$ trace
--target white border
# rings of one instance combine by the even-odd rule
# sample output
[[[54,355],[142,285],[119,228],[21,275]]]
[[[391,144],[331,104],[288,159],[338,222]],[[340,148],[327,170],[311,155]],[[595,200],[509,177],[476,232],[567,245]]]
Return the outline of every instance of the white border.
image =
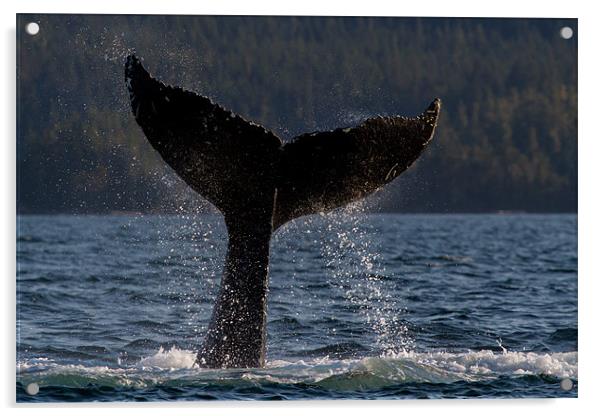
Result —
[[[578,17],[579,8],[572,2],[564,2],[556,0],[546,1],[545,6],[535,1],[508,0],[496,3],[465,0],[446,1],[442,0],[434,0],[427,3],[416,1],[393,2],[384,0],[358,1],[328,1],[310,0],[289,2],[261,0],[247,1],[242,0],[193,2],[180,0],[148,0],[143,2],[111,0],[99,2],[84,2],[68,0],[51,1],[36,0],[18,1],[17,10],[22,13],[108,13],[131,14],[191,14],[258,15],[327,15],[350,16],[444,16],[471,17],[559,17],[569,18]]]
[[[499,415],[521,411],[558,415],[594,413],[602,377],[599,327],[600,303],[595,297],[600,295],[601,263],[597,258],[602,209],[600,160],[602,136],[598,122],[598,101],[601,91],[599,78],[602,73],[600,50],[602,18],[593,1],[527,1],[509,0],[496,2],[459,0],[417,0],[398,2],[377,0],[363,1],[331,1],[307,0],[293,2],[256,0],[197,2],[176,0],[148,1],[104,0],[100,2],[30,0],[1,2],[3,62],[0,66],[3,96],[0,100],[1,127],[5,130],[1,140],[3,200],[2,231],[3,280],[2,359],[3,373],[1,383],[2,404],[13,414],[15,405],[15,171],[15,13],[200,14],[363,15],[511,17],[579,17],[579,282],[579,399],[525,400],[450,400],[383,402],[352,401],[275,403],[187,403],[140,405],[136,404],[110,404],[111,412],[142,412],[155,415],[164,414],[163,406],[176,407],[179,414],[220,413],[243,413],[247,415],[281,414],[304,415],[308,413],[332,413],[336,408],[353,415],[376,412],[383,414],[417,413],[455,415]],[[19,406],[24,413],[42,412],[47,415],[80,414],[83,406],[88,414],[105,414],[107,405],[88,404],[38,407]]]

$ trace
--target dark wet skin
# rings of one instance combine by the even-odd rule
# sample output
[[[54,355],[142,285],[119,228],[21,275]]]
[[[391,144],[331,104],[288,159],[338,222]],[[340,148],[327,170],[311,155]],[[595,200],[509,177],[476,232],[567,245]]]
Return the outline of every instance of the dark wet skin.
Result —
[[[266,327],[266,310],[268,286],[269,245],[272,233],[284,223],[301,216],[327,211],[364,198],[393,180],[412,165],[432,140],[440,111],[440,100],[436,99],[422,114],[414,118],[398,117],[381,117],[371,118],[354,127],[304,134],[287,143],[266,129],[214,104],[207,98],[179,88],[167,86],[151,77],[137,57],[131,55],[126,59],[125,76],[133,113],[148,140],[172,169],[193,189],[216,206],[224,216],[229,236],[228,249],[220,291],[205,340],[198,353],[197,365],[214,368],[230,367],[262,367],[265,363]]]

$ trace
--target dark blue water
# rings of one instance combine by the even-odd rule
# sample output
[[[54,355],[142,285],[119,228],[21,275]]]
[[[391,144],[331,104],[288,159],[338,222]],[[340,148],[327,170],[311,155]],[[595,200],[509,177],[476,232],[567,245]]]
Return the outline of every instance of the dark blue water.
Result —
[[[227,240],[220,216],[22,216],[18,217],[17,334],[17,401],[79,401],[257,399],[374,399],[507,397],[577,397],[577,220],[576,215],[367,215],[352,209],[298,220],[278,232],[272,243],[268,321],[268,363],[264,369],[213,370],[194,368],[195,349],[204,334],[218,287]],[[41,388],[36,396],[26,394],[24,387],[35,382]],[[560,381],[569,377],[575,386],[568,391],[560,389]]]

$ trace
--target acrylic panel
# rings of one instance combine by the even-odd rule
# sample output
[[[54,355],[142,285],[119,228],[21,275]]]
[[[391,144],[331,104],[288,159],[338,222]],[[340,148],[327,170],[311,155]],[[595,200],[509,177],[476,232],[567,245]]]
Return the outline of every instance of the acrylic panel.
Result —
[[[17,323],[16,401],[21,402],[258,400],[578,397],[577,302],[577,19],[479,18],[19,14],[17,18]]]

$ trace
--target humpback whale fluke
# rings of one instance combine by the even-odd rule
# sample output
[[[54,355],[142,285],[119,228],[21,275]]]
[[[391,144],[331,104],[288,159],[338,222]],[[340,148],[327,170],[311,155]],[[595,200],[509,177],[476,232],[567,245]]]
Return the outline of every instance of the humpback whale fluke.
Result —
[[[125,65],[125,77],[133,113],[148,140],[170,167],[193,189],[216,206],[224,216],[229,238],[225,267],[218,297],[204,343],[199,350],[197,364],[208,367],[262,367],[265,361],[266,311],[268,279],[269,245],[272,233],[281,225],[300,216],[327,211],[365,197],[394,179],[414,162],[432,139],[440,111],[440,100],[436,99],[422,114],[414,118],[398,117],[373,117],[354,127],[304,134],[285,144],[272,132],[221,107],[207,98],[177,87],[168,86],[152,78],[135,55],[129,55]]]

